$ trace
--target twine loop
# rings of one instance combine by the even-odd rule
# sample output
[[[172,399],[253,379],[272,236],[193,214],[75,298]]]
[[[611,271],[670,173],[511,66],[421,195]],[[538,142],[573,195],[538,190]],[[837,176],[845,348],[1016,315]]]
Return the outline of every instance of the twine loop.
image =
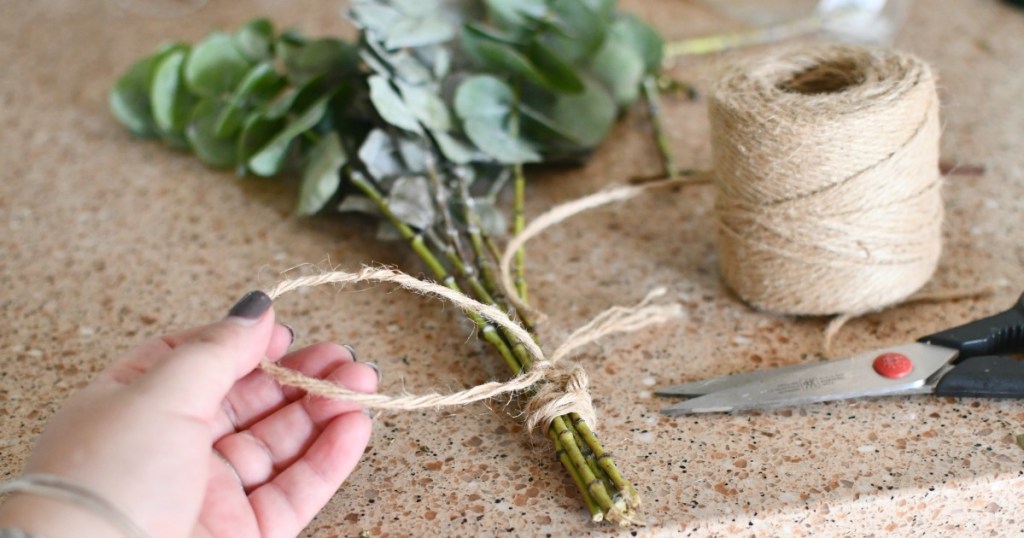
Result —
[[[420,395],[406,394],[393,396],[355,392],[330,382],[309,377],[264,359],[259,366],[282,384],[299,388],[314,396],[351,401],[374,409],[409,410],[462,405],[503,395],[537,389],[526,408],[528,427],[549,426],[554,419],[568,413],[576,413],[596,428],[597,418],[587,388],[589,381],[583,367],[565,360],[584,346],[611,334],[632,331],[683,316],[680,304],[656,305],[651,302],[665,293],[664,288],[653,290],[637,305],[630,307],[615,306],[603,312],[575,331],[548,357],[525,329],[499,309],[476,301],[459,292],[438,284],[421,280],[396,270],[380,267],[366,267],[357,273],[334,271],[282,281],[266,293],[273,299],[297,289],[328,284],[341,285],[362,282],[392,283],[412,292],[436,296],[449,301],[465,311],[476,313],[509,332],[530,355],[533,363],[529,370],[504,382],[487,382],[465,390],[448,394],[430,393]]]

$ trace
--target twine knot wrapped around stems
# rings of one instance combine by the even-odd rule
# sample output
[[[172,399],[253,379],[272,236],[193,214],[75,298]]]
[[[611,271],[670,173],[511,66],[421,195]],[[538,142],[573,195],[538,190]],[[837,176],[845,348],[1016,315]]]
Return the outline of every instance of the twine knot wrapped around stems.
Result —
[[[564,360],[584,346],[611,334],[632,331],[683,316],[680,304],[659,305],[651,304],[653,300],[665,294],[665,288],[654,289],[637,305],[630,307],[612,306],[572,333],[550,356],[546,356],[526,330],[499,309],[478,302],[445,286],[421,280],[396,270],[380,267],[366,267],[357,273],[334,271],[282,281],[266,293],[273,299],[296,289],[331,284],[347,284],[363,282],[393,283],[409,291],[436,296],[447,300],[467,312],[474,312],[507,330],[524,346],[533,359],[533,366],[522,374],[503,382],[487,382],[465,390],[448,394],[429,393],[420,395],[406,394],[395,396],[359,393],[327,381],[309,377],[266,360],[259,365],[283,384],[299,388],[314,396],[351,401],[374,409],[409,410],[463,405],[501,395],[537,389],[526,410],[528,428],[543,425],[546,429],[554,419],[568,413],[576,413],[589,423],[596,426],[596,416],[587,390],[588,378],[583,368]]]

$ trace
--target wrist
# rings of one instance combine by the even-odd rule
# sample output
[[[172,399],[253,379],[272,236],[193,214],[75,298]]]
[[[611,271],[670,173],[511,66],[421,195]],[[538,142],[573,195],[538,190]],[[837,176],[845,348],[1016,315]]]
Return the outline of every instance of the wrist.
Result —
[[[0,495],[7,494],[7,499],[0,506],[0,526],[13,526],[27,532],[46,535],[50,538],[61,538],[65,536],[94,536],[98,538],[112,537],[147,538],[147,533],[140,528],[115,505],[89,489],[59,475],[40,473],[29,473],[0,485]]]
[[[29,493],[16,492],[10,494],[0,505],[0,529],[9,527],[21,530],[34,538],[65,538],[87,536],[99,538],[124,538],[124,534],[116,525],[90,510],[80,506],[60,500],[43,497]]]

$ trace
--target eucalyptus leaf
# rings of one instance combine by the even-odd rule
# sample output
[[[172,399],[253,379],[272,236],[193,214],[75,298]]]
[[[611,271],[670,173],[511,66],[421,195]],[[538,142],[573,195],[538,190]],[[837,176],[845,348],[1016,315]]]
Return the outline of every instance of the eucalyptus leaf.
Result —
[[[177,145],[183,145],[186,127],[191,120],[195,99],[185,88],[182,75],[183,65],[187,56],[187,49],[179,48],[166,54],[155,69],[150,89],[150,101],[153,118],[158,131],[166,140]]]
[[[349,194],[343,198],[336,208],[337,212],[355,212],[362,213],[377,217],[383,216],[376,202],[364,196]]]
[[[419,17],[407,17],[400,20],[390,29],[384,42],[387,48],[394,49],[405,47],[417,47],[447,42],[455,36],[455,26],[450,22],[438,16],[427,15]]]
[[[395,126],[422,135],[422,129],[415,116],[392,86],[388,80],[379,75],[371,75],[368,79],[370,91],[370,98],[376,110],[385,121]]]
[[[406,171],[414,173],[422,173],[426,171],[426,164],[428,157],[427,151],[422,141],[414,140],[410,138],[399,138],[397,145],[398,152],[402,159]]]
[[[404,239],[401,233],[392,223],[387,220],[383,220],[378,223],[377,231],[375,237],[376,240],[385,242],[394,241],[398,241]]]
[[[476,75],[467,78],[459,85],[455,93],[454,104],[456,114],[462,119],[475,118],[491,118],[503,120],[510,114],[515,97],[512,88],[502,80],[492,75]]]
[[[384,37],[388,35],[389,30],[405,17],[400,11],[394,8],[372,0],[354,0],[349,11],[351,17],[357,25],[367,31],[376,33]]]
[[[358,69],[358,54],[356,48],[346,42],[331,38],[311,40],[288,55],[285,64],[286,69],[294,84],[302,85],[321,75],[331,79],[338,79],[355,73]]]
[[[277,174],[282,168],[292,141],[298,136],[314,127],[325,114],[328,97],[323,97],[291,122],[262,148],[248,159],[247,168],[259,176],[271,176]]]
[[[242,163],[238,173],[243,174],[248,171],[247,163],[251,157],[264,147],[280,132],[284,129],[286,122],[283,118],[272,118],[260,113],[254,113],[245,119],[237,141],[237,152],[238,162]]]
[[[610,21],[615,14],[616,0],[580,0],[580,2],[605,21]]]
[[[441,8],[439,0],[390,0],[390,3],[401,12],[407,16],[422,17],[434,14]]]
[[[219,114],[219,109],[222,105],[212,98],[208,98],[199,102],[194,109],[190,122],[186,130],[186,136],[190,146],[201,161],[210,166],[220,168],[227,168],[232,166],[236,163],[237,155],[237,146],[234,140],[229,138],[221,138],[216,135],[216,120]]]
[[[253,67],[246,75],[228,101],[217,122],[216,126],[218,136],[225,137],[233,135],[241,125],[247,109],[254,105],[266,102],[273,98],[286,84],[285,79],[278,75],[274,69],[273,65],[268,62],[261,62]]]
[[[472,208],[476,214],[480,228],[487,235],[493,237],[502,237],[508,232],[507,223],[502,211],[491,202],[485,199],[478,198],[471,201]]]
[[[368,135],[357,152],[359,158],[373,178],[379,180],[392,177],[400,173],[403,169],[402,163],[399,159],[398,151],[391,137],[381,129],[374,129]]]
[[[561,59],[549,48],[539,41],[534,40],[526,49],[526,54],[536,71],[543,76],[546,82],[545,86],[562,93],[578,93],[584,90],[583,84],[572,67]]]
[[[565,133],[581,147],[594,147],[604,138],[614,122],[618,109],[610,93],[597,81],[589,77],[584,78],[585,91],[579,94],[559,96],[557,99],[529,105],[543,113],[560,132]]]
[[[496,21],[499,26],[505,29],[524,29],[532,19],[542,19],[548,11],[547,2],[543,0],[484,0],[488,11],[489,18]]]
[[[536,148],[528,142],[513,135],[499,123],[478,118],[469,118],[464,121],[464,129],[467,136],[479,149],[497,161],[502,163],[509,164],[539,162],[541,157]]]
[[[432,73],[435,80],[440,80],[447,76],[451,68],[452,56],[447,47],[432,47],[433,52],[432,65]]]
[[[241,53],[248,59],[254,62],[263,61],[271,59],[274,36],[273,24],[267,19],[262,18],[252,20],[240,28],[234,35],[236,45]]]
[[[621,25],[613,27],[601,48],[592,59],[590,64],[591,70],[610,90],[615,101],[620,105],[626,105],[635,101],[639,94],[640,85],[646,70],[645,61],[640,50],[633,45],[623,33]]]
[[[291,109],[299,95],[299,89],[293,88],[289,88],[275,98],[266,108],[265,114],[268,118],[273,119],[284,118]]]
[[[449,160],[457,164],[465,164],[475,160],[481,160],[482,156],[475,152],[474,149],[465,143],[444,132],[431,132],[442,154]]]
[[[389,207],[392,213],[402,221],[411,226],[420,229],[429,228],[435,221],[435,209],[429,181],[424,176],[400,176],[392,185],[387,198]]]
[[[337,132],[332,131],[320,139],[310,152],[303,174],[298,200],[297,214],[301,216],[311,215],[321,210],[337,191],[340,184],[340,169],[345,163],[347,159]]]
[[[577,62],[593,54],[601,45],[604,40],[607,27],[607,21],[585,3],[580,0],[549,0],[549,6],[562,29],[558,32],[549,32],[541,37],[542,41],[566,62],[572,64]]]
[[[619,16],[613,24],[610,30],[620,36],[624,41],[629,43],[640,55],[644,59],[646,72],[654,73],[660,70],[663,58],[664,40],[651,26],[631,14],[624,14]]]
[[[112,88],[108,97],[108,101],[111,111],[118,120],[136,135],[144,137],[150,137],[158,135],[157,126],[151,112],[150,87],[156,68],[170,50],[164,53],[158,53],[134,63],[118,80]]]
[[[502,73],[507,72],[513,75],[522,77],[536,84],[547,87],[549,83],[546,77],[537,70],[528,57],[512,45],[494,37],[483,29],[473,24],[467,24],[462,33],[462,45],[465,52],[478,64],[486,70]]]
[[[217,97],[232,91],[245,75],[252,63],[239,50],[231,36],[221,31],[215,31],[195,45],[190,53],[184,68],[185,83],[191,92],[204,97]]]
[[[447,106],[438,94],[436,89],[424,86],[407,84],[400,81],[395,81],[400,91],[402,99],[410,112],[422,125],[431,130],[448,131],[453,127]]]

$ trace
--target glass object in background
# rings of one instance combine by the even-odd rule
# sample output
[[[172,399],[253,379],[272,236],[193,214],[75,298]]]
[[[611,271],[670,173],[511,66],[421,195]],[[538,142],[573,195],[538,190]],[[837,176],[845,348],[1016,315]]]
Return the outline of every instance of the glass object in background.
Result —
[[[889,44],[906,18],[911,0],[702,0],[728,18],[754,26],[749,30],[680,40],[666,45],[666,57],[709,53],[752,45],[777,42],[794,37],[817,34],[826,39],[843,42],[882,45]]]

